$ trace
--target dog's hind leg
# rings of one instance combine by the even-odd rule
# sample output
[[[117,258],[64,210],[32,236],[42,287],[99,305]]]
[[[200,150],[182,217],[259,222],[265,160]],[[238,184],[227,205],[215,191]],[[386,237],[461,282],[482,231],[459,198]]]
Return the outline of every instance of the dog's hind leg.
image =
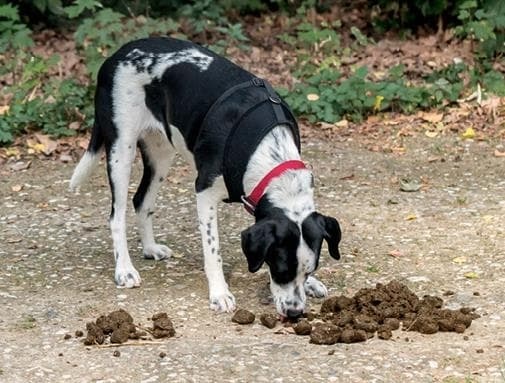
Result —
[[[126,232],[126,213],[128,197],[128,188],[130,177],[131,169],[136,153],[136,137],[123,137],[120,135],[111,147],[106,147],[107,159],[107,167],[112,197],[112,207],[110,219],[110,225],[114,249],[115,265],[115,282],[118,287],[123,287],[130,288],[139,286],[141,282],[140,275],[134,267],[131,261],[128,250]]]
[[[145,258],[159,260],[167,258],[171,255],[171,250],[166,246],[155,242],[152,225],[152,217],[154,210],[156,195],[168,172],[170,166],[173,161],[175,153],[164,132],[160,131],[151,131],[139,140],[139,146],[142,157],[144,169],[142,179],[133,199],[140,234],[143,248],[143,254]]]

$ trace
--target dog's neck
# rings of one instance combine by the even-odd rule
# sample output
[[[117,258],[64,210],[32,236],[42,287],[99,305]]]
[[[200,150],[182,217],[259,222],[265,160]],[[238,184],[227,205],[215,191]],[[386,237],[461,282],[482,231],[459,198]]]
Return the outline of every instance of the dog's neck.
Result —
[[[267,188],[263,199],[267,199],[273,207],[281,209],[287,217],[300,224],[305,217],[315,210],[313,199],[313,182],[311,170],[306,169],[302,170],[290,170],[272,180]],[[273,168],[284,161],[301,159],[289,128],[284,126],[277,126],[263,139],[251,157],[243,178],[244,194],[249,195],[258,182]]]

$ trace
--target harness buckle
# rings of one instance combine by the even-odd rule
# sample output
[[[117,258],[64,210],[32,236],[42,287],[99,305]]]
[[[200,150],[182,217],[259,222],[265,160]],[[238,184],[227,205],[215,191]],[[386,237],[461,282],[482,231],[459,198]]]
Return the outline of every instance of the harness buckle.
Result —
[[[252,82],[254,86],[258,86],[259,87],[264,86],[264,83],[262,79],[255,77],[252,80]]]
[[[244,194],[241,197],[241,200],[243,204],[246,211],[252,215],[254,215],[255,207]]]

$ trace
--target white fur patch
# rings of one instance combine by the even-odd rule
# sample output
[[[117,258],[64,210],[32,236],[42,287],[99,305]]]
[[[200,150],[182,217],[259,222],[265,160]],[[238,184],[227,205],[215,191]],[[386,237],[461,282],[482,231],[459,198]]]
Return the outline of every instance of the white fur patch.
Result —
[[[206,71],[214,59],[195,48],[190,48],[184,50],[166,53],[158,53],[144,52],[138,49],[134,49],[127,54],[128,64],[134,63],[138,72],[149,72],[153,78],[161,78],[163,74],[168,68],[181,63],[188,63],[197,66],[200,71]]]

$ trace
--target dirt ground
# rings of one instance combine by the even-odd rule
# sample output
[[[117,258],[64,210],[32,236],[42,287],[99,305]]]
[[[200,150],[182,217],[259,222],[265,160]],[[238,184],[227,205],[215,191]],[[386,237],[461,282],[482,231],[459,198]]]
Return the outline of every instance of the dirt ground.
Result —
[[[113,258],[107,221],[110,203],[104,165],[78,195],[66,191],[74,164],[34,158],[27,170],[7,161],[0,170],[0,382],[289,382],[293,381],[322,382],[505,382],[505,159],[493,156],[497,142],[462,140],[454,134],[429,138],[420,135],[406,138],[402,153],[373,152],[357,138],[323,141],[312,138],[303,145],[304,158],[313,166],[316,178],[316,201],[320,212],[337,217],[343,229],[342,260],[334,261],[324,248],[318,273],[332,295],[353,294],[361,288],[398,279],[420,296],[426,294],[443,295],[447,308],[474,307],[480,316],[463,334],[441,333],[430,335],[395,330],[390,340],[371,339],[360,344],[311,345],[306,337],[293,335],[278,326],[269,330],[258,322],[244,327],[231,322],[232,314],[215,314],[208,309],[207,289],[196,222],[195,200],[191,190],[192,180],[183,164],[174,170],[161,191],[155,221],[156,235],[174,251],[172,259],[159,262],[142,259],[131,208],[128,235],[131,255],[143,279],[142,287],[130,290],[116,289],[113,280]],[[257,314],[274,312],[274,307],[268,304],[267,271],[249,274],[240,247],[240,232],[253,222],[240,206],[221,206],[220,234],[226,274],[238,305]],[[156,312],[167,312],[175,325],[176,336],[154,344],[108,348],[85,346],[73,335],[76,330],[85,330],[87,322],[118,308],[124,308],[138,321],[145,323]],[[420,181],[420,190],[413,192],[400,191],[403,178]],[[311,299],[310,308],[318,310],[322,300]],[[138,169],[133,181],[140,179]]]

